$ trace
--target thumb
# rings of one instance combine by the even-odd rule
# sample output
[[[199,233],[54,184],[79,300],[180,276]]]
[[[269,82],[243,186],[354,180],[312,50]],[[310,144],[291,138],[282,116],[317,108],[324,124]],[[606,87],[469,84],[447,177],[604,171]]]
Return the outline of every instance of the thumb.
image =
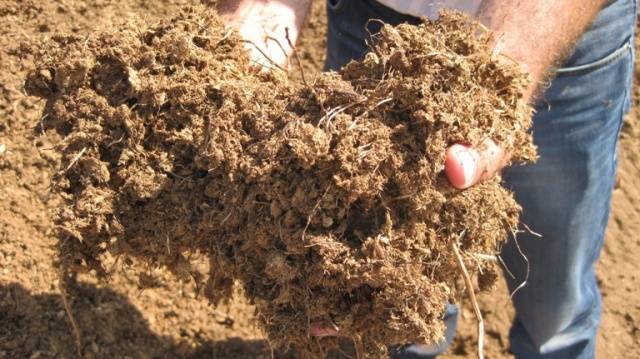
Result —
[[[312,324],[310,330],[310,334],[315,337],[329,337],[340,336],[341,334],[338,328],[334,328],[324,327],[320,325],[316,324]]]
[[[491,177],[504,167],[508,159],[503,150],[499,147],[491,140],[485,140],[478,149],[462,144],[455,144],[449,147],[446,153],[445,162],[445,173],[452,185],[457,188],[461,189],[465,189],[474,185],[480,181]]]

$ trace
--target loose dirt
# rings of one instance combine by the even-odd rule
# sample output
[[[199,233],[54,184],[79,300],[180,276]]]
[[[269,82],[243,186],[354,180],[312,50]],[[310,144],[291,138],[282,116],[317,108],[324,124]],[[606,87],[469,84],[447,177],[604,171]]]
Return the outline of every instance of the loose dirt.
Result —
[[[0,357],[69,357],[73,355],[73,339],[58,295],[55,272],[52,266],[54,241],[50,212],[60,206],[60,200],[50,192],[48,185],[59,164],[55,151],[49,150],[62,140],[50,132],[43,134],[34,131],[44,104],[24,95],[21,90],[25,71],[33,67],[33,54],[26,51],[34,42],[49,38],[53,29],[86,35],[96,33],[142,14],[151,19],[173,14],[180,4],[176,2],[152,3],[146,6],[136,2],[67,2],[62,3],[6,2],[2,4],[2,29],[0,59],[4,71],[1,76],[2,94],[0,101],[0,142],[7,149],[0,155],[3,204],[0,208],[0,313],[0,328]],[[254,308],[237,296],[230,304],[212,310],[203,298],[194,298],[195,289],[192,280],[180,282],[163,270],[134,262],[119,261],[107,287],[97,283],[91,276],[80,275],[78,287],[73,288],[71,303],[83,333],[84,355],[96,357],[217,357],[241,358],[270,357],[270,348],[262,333],[250,324]],[[599,356],[637,357],[638,338],[637,323],[640,308],[627,299],[637,296],[636,279],[637,266],[633,260],[639,249],[637,230],[640,230],[637,185],[639,161],[633,150],[640,142],[635,117],[631,117],[622,139],[620,153],[620,184],[614,195],[614,206],[609,235],[599,272],[605,298],[604,327],[598,349]],[[506,335],[509,319],[507,293],[484,296],[482,302],[489,335],[487,348],[492,357],[508,357]],[[452,356],[466,357],[474,352],[474,317],[464,310],[460,338],[450,352]],[[144,289],[139,286],[140,272],[146,280]],[[305,33],[313,40],[322,39],[322,35]],[[323,7],[316,3],[315,9],[320,15]],[[206,268],[208,263],[204,260],[198,264]],[[305,48],[300,44],[299,50],[305,54]],[[287,356],[277,351],[275,356]]]

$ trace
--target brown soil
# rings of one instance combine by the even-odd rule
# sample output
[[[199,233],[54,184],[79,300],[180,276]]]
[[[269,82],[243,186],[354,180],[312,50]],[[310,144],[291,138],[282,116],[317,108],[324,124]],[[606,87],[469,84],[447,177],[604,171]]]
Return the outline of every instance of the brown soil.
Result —
[[[21,91],[25,71],[33,67],[34,55],[28,51],[35,42],[50,38],[52,29],[86,35],[99,32],[141,14],[152,20],[174,13],[180,2],[158,2],[151,6],[135,1],[41,3],[4,1],[0,7],[1,31],[0,64],[5,71],[0,75],[0,142],[6,149],[0,155],[0,190],[4,205],[0,206],[0,335],[0,357],[73,357],[73,338],[58,294],[56,273],[52,265],[54,240],[50,215],[62,203],[49,189],[49,183],[59,165],[57,157],[52,149],[61,139],[50,132],[40,135],[37,126],[44,103],[24,95]],[[253,308],[238,296],[229,304],[213,309],[203,298],[195,299],[193,281],[179,281],[163,270],[142,265],[133,261],[116,266],[108,286],[100,285],[90,276],[80,276],[78,286],[72,289],[71,303],[82,331],[86,356],[99,357],[269,357],[270,349],[261,332],[252,325]],[[640,251],[638,238],[640,206],[637,180],[640,158],[633,151],[640,143],[638,127],[632,115],[621,142],[620,184],[614,195],[614,207],[609,234],[599,272],[605,298],[603,328],[597,353],[604,357],[637,357],[639,337],[637,323],[640,307],[627,299],[637,297],[637,264],[633,259]],[[499,293],[484,296],[481,302],[488,328],[487,350],[492,357],[508,357],[506,335],[510,315],[506,293],[503,288]],[[459,338],[450,355],[464,357],[472,355],[474,348],[474,317],[465,309]],[[316,59],[320,52],[307,50],[300,44],[299,52]],[[321,39],[322,35],[305,33],[308,38]],[[139,285],[140,273],[144,274],[144,290]],[[316,13],[322,13],[322,6],[316,3]]]

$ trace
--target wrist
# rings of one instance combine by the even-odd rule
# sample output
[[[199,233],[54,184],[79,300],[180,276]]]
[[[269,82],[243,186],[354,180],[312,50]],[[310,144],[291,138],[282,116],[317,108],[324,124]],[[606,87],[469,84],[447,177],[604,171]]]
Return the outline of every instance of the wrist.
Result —
[[[516,65],[522,73],[526,75],[530,81],[529,86],[523,90],[522,99],[532,104],[534,103],[538,94],[541,82],[543,82],[545,78],[548,65],[547,60],[548,55],[541,56],[530,46],[522,42],[523,32],[523,26],[517,22],[515,22],[505,13],[505,5],[497,5],[495,1],[484,1],[477,15],[478,21],[486,27],[490,33],[488,43],[495,57],[511,66]]]

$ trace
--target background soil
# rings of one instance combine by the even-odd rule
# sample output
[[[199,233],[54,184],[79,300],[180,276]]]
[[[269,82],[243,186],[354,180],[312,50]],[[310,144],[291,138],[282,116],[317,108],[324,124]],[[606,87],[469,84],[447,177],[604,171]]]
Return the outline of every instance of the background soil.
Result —
[[[22,88],[25,73],[33,64],[31,46],[61,31],[87,35],[135,17],[154,19],[173,14],[182,5],[200,2],[196,0],[146,1],[142,0],[42,1],[0,1],[0,358],[27,357],[72,357],[74,353],[73,339],[57,286],[57,274],[53,267],[54,242],[50,215],[61,202],[49,192],[49,181],[58,164],[58,158],[50,148],[59,140],[51,132],[43,135],[38,130],[39,117],[44,103],[24,94]],[[250,358],[271,356],[270,346],[252,324],[253,307],[239,299],[226,306],[211,308],[203,298],[193,299],[192,283],[180,283],[162,270],[142,268],[135,263],[125,263],[108,285],[99,284],[90,276],[82,276],[70,299],[81,330],[86,357],[179,357]],[[603,324],[598,344],[598,357],[640,358],[640,313],[637,258],[640,254],[640,127],[634,110],[629,116],[622,135],[619,152],[620,169],[608,234],[598,273],[604,296]],[[507,334],[512,313],[505,287],[501,286],[497,292],[481,297],[487,328],[487,356],[493,358],[509,358]],[[323,62],[325,21],[323,1],[316,0],[312,14],[298,46],[307,73],[320,70]],[[458,338],[448,358],[473,356],[475,348],[475,318],[466,306],[463,310]],[[138,273],[142,270],[154,287],[142,290],[138,287]],[[291,356],[284,353],[275,353],[277,357]]]

